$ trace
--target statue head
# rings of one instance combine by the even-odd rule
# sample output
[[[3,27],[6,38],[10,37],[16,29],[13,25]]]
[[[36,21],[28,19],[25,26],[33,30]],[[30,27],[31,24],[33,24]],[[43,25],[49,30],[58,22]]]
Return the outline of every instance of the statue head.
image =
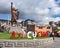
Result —
[[[13,5],[13,2],[11,2],[11,5]]]

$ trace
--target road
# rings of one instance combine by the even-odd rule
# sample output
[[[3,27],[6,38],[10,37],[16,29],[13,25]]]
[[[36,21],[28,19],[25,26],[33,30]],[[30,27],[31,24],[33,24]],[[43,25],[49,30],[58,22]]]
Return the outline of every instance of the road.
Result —
[[[44,45],[40,48],[60,48],[60,37],[55,37],[55,39],[53,43],[48,45]]]

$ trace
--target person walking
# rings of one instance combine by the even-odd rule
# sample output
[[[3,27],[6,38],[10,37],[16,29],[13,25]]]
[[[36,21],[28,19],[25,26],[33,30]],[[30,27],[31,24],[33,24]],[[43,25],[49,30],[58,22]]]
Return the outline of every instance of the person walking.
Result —
[[[54,41],[54,32],[52,32],[52,35]]]

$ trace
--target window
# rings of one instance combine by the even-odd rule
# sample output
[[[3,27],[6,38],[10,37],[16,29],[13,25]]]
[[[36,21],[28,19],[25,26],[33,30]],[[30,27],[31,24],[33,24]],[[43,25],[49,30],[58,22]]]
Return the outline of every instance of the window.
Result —
[[[39,29],[42,29],[44,27],[40,26]]]
[[[48,26],[47,29],[50,29],[50,26]]]

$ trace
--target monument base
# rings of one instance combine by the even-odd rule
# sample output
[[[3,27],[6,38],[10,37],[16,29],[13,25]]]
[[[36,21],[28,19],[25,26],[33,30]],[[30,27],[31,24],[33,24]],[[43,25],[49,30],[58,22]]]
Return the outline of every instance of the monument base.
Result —
[[[39,48],[43,45],[45,45],[53,43],[53,39],[52,38],[49,38],[45,39],[37,39],[33,40],[35,39],[31,40],[0,40],[0,47],[3,48]]]

